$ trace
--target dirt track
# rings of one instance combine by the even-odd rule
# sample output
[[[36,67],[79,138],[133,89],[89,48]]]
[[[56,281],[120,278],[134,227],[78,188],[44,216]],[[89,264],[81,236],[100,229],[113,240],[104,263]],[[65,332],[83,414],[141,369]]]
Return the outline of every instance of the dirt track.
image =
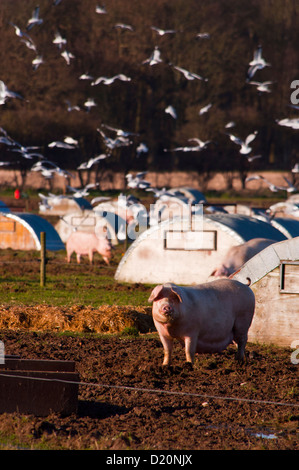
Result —
[[[12,414],[0,414],[0,448],[6,447],[5,440],[1,439],[2,434],[14,434],[18,442],[35,448],[41,445],[53,448],[82,449],[153,449],[157,450],[234,449],[298,449],[298,431],[299,409],[291,406],[270,404],[262,401],[298,404],[298,365],[292,364],[290,358],[290,350],[248,344],[248,364],[240,367],[234,360],[235,349],[232,345],[222,354],[197,356],[193,371],[184,366],[184,350],[176,344],[173,369],[162,371],[161,364],[163,351],[157,335],[140,335],[136,338],[109,335],[101,337],[58,336],[54,334],[1,330],[0,339],[5,340],[6,354],[18,354],[23,358],[39,358],[75,360],[81,381],[94,384],[90,386],[83,385],[79,387],[79,403],[77,415],[65,417],[53,414],[45,418]],[[137,390],[118,389],[100,386],[96,384],[132,387]],[[178,392],[178,395],[152,392],[137,389]],[[240,398],[250,401],[238,401],[231,398]]]

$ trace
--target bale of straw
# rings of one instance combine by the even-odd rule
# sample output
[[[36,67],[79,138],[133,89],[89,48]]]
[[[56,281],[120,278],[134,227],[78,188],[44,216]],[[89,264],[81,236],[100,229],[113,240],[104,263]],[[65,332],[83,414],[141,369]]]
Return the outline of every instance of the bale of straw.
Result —
[[[21,329],[25,329],[37,331],[63,331],[86,332],[116,334],[120,333],[125,329],[134,327],[141,333],[146,333],[155,330],[152,318],[150,307],[119,306],[113,305],[104,305],[97,308],[90,306],[80,306],[76,305],[68,307],[56,307],[44,305],[28,306],[0,306],[0,328],[17,330]]]

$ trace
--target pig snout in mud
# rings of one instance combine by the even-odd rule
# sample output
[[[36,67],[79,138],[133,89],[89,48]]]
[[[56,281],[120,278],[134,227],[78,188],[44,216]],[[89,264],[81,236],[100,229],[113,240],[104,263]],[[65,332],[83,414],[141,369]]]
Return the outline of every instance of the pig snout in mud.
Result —
[[[232,279],[220,279],[196,286],[179,286],[170,283],[156,286],[149,297],[149,302],[153,302],[152,312],[154,322],[164,349],[163,367],[170,365],[174,339],[178,340],[185,348],[186,362],[193,364],[195,353],[208,353],[221,352],[234,341],[237,345],[237,358],[240,362],[244,362],[248,333],[255,309],[255,298],[251,289],[246,285]]]

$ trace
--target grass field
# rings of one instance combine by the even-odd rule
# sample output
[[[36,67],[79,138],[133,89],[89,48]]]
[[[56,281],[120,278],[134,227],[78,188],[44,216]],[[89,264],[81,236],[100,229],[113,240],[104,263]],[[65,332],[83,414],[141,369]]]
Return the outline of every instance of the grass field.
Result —
[[[96,254],[92,266],[86,257],[79,266],[74,257],[69,265],[66,261],[64,251],[54,252],[47,252],[46,277],[46,283],[43,288],[40,284],[40,253],[36,251],[21,252],[8,249],[0,251],[0,263],[2,273],[0,280],[0,303],[10,305],[23,305],[45,304],[56,306],[82,304],[97,307],[104,304],[111,305],[147,305],[147,300],[152,286],[120,284],[114,280],[114,274],[123,251],[121,244],[113,250],[113,257],[110,266],[106,266],[101,257]]]

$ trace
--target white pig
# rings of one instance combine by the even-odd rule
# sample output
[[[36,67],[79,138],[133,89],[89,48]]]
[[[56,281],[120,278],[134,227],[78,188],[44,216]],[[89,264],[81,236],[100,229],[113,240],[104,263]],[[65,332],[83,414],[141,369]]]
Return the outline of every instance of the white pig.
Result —
[[[195,286],[178,286],[171,283],[155,286],[148,300],[153,303],[152,311],[153,319],[163,345],[164,351],[163,366],[170,365],[174,338],[178,340],[185,348],[186,360],[189,364],[194,362],[195,353],[207,353],[220,352],[234,341],[238,345],[237,358],[240,362],[244,361],[248,332],[253,317],[255,305],[255,298],[251,289],[246,285],[232,279],[219,279],[211,282]]]
[[[231,247],[227,252],[221,264],[212,272],[211,276],[219,277],[223,276],[228,277],[239,269],[246,262],[251,258],[264,249],[270,245],[277,242],[274,240],[262,238],[255,238],[236,246]]]
[[[76,231],[71,234],[66,243],[67,261],[70,262],[71,256],[74,251],[77,257],[77,262],[80,263],[81,255],[88,255],[89,257],[90,263],[92,263],[93,257],[93,253],[97,252],[103,256],[104,261],[108,264],[111,257],[111,243],[107,238],[103,237],[99,238],[94,233],[82,232]]]

